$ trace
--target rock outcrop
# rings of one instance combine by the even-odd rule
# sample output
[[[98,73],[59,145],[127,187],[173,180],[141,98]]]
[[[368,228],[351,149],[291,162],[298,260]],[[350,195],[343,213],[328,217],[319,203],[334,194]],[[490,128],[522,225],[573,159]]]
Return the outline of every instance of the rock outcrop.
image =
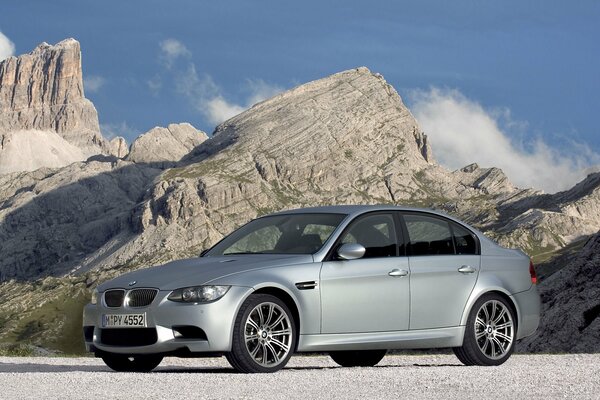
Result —
[[[539,288],[542,298],[542,317],[539,330],[535,335],[523,340],[519,345],[520,351],[549,352],[571,352],[596,353],[600,352],[600,231],[589,239],[579,254],[569,263],[560,270],[541,282]]]
[[[496,206],[497,214],[496,218],[484,226],[502,245],[523,249],[534,255],[551,255],[557,250],[567,245],[586,239],[600,229],[600,172],[590,175],[569,190],[550,195],[537,192],[532,192],[525,196],[499,201]]]
[[[122,159],[126,157],[129,153],[129,147],[126,141],[123,137],[116,137],[111,139],[109,143],[109,154]]]
[[[173,165],[189,153],[199,145],[209,138],[205,133],[196,129],[189,123],[182,123],[178,124],[170,124],[167,128],[161,127],[156,127],[138,137],[132,144],[127,159],[137,163],[165,163],[165,165]]]
[[[4,161],[1,166],[0,173],[34,169],[43,166],[64,166],[76,160],[82,160],[92,155],[106,153],[107,143],[100,133],[97,113],[92,103],[85,98],[83,88],[80,45],[75,39],[67,39],[53,46],[42,43],[30,53],[17,57],[10,57],[0,63],[0,158],[4,160],[28,159],[14,164]]]
[[[131,237],[132,231],[130,222],[132,211],[154,177],[159,174],[160,170],[120,160],[115,162],[90,161],[73,163],[60,169],[41,168],[34,171],[0,175],[0,282],[12,279],[27,280],[42,276],[61,276],[73,270],[85,270],[112,253]]]

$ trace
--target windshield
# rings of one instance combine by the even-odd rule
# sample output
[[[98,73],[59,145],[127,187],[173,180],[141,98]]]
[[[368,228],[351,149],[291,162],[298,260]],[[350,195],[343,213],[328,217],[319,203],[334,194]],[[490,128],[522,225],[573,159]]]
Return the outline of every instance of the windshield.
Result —
[[[308,214],[290,214],[270,216],[255,219],[232,233],[214,246],[205,256],[216,256],[240,254],[313,254],[321,248],[346,215],[342,214],[306,213]]]

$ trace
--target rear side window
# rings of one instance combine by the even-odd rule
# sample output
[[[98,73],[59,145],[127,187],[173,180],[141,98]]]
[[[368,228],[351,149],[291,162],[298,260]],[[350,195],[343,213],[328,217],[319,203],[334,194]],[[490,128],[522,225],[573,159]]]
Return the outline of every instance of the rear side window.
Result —
[[[409,255],[442,255],[455,254],[452,234],[449,223],[445,220],[422,215],[406,214],[404,217],[409,238],[409,244],[408,249]]]
[[[465,254],[463,255],[477,254],[477,242],[473,234],[461,226],[453,223],[452,226],[457,254]]]

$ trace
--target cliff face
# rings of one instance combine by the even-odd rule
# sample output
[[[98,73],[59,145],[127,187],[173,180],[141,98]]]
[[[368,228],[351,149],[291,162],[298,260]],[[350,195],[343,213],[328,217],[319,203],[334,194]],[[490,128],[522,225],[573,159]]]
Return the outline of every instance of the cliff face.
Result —
[[[591,237],[580,252],[558,271],[542,281],[539,287],[542,298],[542,317],[539,330],[536,334],[523,340],[518,346],[523,351],[560,352],[600,352],[600,232]]]
[[[73,39],[67,39],[53,46],[42,43],[30,53],[17,57],[12,57],[0,62],[0,156],[5,162],[0,164],[0,173],[29,170],[45,166],[59,166],[66,165],[76,160],[82,160],[92,155],[107,152],[108,146],[100,133],[97,113],[92,103],[84,97],[81,63],[80,43]],[[21,148],[32,149],[33,154],[19,154]],[[20,163],[16,160],[29,158],[28,163]],[[8,164],[7,159],[15,160]]]

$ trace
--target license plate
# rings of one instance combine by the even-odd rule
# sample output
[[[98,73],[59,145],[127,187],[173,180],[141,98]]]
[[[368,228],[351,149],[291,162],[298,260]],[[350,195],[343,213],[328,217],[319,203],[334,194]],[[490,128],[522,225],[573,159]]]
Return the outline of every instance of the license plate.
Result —
[[[105,327],[117,328],[122,327],[146,327],[146,314],[145,313],[141,314],[102,314],[102,326]]]

